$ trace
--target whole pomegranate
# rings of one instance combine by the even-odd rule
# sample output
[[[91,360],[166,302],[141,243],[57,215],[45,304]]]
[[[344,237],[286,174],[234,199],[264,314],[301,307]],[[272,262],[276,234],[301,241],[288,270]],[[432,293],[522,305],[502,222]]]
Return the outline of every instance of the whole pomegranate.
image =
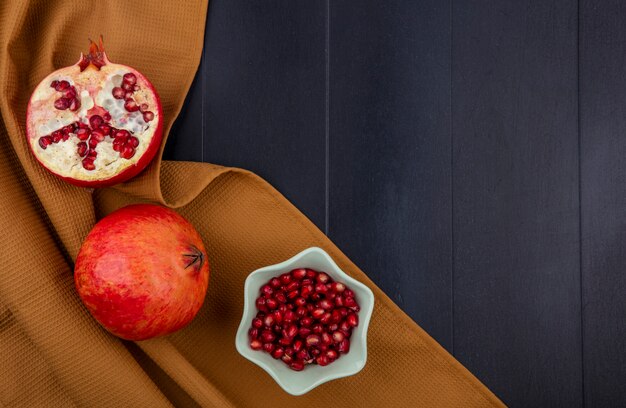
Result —
[[[187,325],[194,317],[203,303],[208,285],[209,269],[206,253],[201,237],[191,224],[174,211],[157,205],[141,204],[124,207],[114,212],[99,221],[88,235],[80,250],[76,261],[74,275],[76,288],[83,302],[97,321],[115,336],[130,340],[142,340],[171,333]]]
[[[105,55],[101,37],[99,45],[92,41],[88,55],[82,55],[77,64],[55,71],[42,80],[33,92],[27,108],[26,121],[26,132],[29,145],[37,160],[49,171],[72,184],[85,187],[103,187],[126,181],[141,172],[153,158],[160,146],[162,135],[162,107],[155,89],[145,76],[133,68],[124,65],[111,63]]]

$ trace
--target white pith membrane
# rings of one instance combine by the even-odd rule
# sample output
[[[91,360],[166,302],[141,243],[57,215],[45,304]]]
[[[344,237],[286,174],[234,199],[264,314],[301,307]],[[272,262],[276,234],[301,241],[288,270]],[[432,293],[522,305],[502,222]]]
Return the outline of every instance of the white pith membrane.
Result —
[[[32,149],[43,165],[58,175],[84,181],[107,180],[134,165],[143,155],[149,146],[161,119],[155,96],[143,75],[129,67],[109,62],[98,70],[93,66],[89,66],[83,71],[76,65],[57,70],[42,81],[34,91],[28,108],[27,132]],[[107,111],[111,117],[109,123],[114,129],[126,130],[140,141],[131,159],[122,158],[119,152],[113,149],[114,134],[107,136],[93,148],[98,154],[94,160],[95,170],[86,170],[83,165],[83,158],[78,153],[78,145],[81,141],[75,133],[70,133],[68,139],[48,144],[45,149],[39,143],[40,138],[73,123],[82,122],[88,125],[95,111],[101,116]],[[146,123],[141,111],[129,112],[124,108],[125,99],[114,99],[112,93],[113,87],[121,87],[123,75],[129,73],[135,74],[137,89],[132,94],[132,98],[138,105],[147,104],[147,110],[154,114],[154,118]],[[55,102],[62,94],[50,86],[52,81],[68,81],[71,86],[75,87],[81,107],[74,112],[69,109],[60,110],[55,107]],[[88,113],[93,107],[97,108]]]

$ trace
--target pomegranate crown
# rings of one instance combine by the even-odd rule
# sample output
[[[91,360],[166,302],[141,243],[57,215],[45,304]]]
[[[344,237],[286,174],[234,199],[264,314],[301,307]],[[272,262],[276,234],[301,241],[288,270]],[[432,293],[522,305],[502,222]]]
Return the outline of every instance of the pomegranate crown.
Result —
[[[92,66],[98,70],[104,65],[108,62],[104,49],[103,42],[103,38],[100,34],[98,44],[94,41],[90,39],[89,53],[85,55],[81,53],[81,57],[78,64],[82,73],[87,67]]]

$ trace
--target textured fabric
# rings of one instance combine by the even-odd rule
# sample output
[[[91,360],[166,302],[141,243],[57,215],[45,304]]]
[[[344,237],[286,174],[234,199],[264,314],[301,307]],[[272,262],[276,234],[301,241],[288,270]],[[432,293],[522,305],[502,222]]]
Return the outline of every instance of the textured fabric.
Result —
[[[110,59],[136,67],[150,78],[162,97],[167,132],[179,111],[200,61],[207,4],[203,0],[146,2],[69,0],[63,1],[34,1],[2,0],[0,4],[0,236],[0,407],[68,406],[131,407],[189,406],[284,407],[340,406],[371,407],[471,407],[502,406],[499,400],[395,305],[303,215],[267,183],[247,171],[195,163],[156,161],[140,177],[122,186],[94,191],[73,187],[48,174],[32,157],[25,140],[24,125],[27,101],[36,84],[52,70],[74,63],[87,44],[86,38],[103,34]],[[263,370],[239,356],[234,347],[235,332],[241,316],[244,278],[255,268],[281,261],[310,246],[322,246],[343,269],[372,288],[377,299],[369,332],[369,360],[361,374],[327,383],[299,398],[284,393]],[[174,335],[138,343],[121,341],[104,331],[84,309],[73,287],[72,264],[82,241],[98,218],[126,204],[147,200],[174,207],[197,227],[205,242],[211,263],[211,279],[205,304],[192,324]]]

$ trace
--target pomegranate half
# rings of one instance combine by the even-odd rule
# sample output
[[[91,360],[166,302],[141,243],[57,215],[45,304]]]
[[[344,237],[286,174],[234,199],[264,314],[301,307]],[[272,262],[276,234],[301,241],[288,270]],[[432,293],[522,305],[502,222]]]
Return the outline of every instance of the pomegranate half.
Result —
[[[109,62],[100,37],[100,44],[91,41],[89,53],[82,56],[76,64],[53,72],[40,82],[33,92],[28,105],[26,119],[26,132],[30,148],[38,161],[49,171],[70,183],[84,187],[103,187],[123,182],[137,175],[147,166],[159,149],[162,136],[162,108],[158,94],[147,78],[134,68]]]
[[[173,210],[156,205],[141,204],[124,207],[110,214],[99,221],[88,235],[81,247],[75,263],[74,277],[76,288],[81,299],[94,318],[112,334],[128,340],[142,340],[171,333],[187,325],[198,312],[204,301],[209,279],[209,267],[205,249],[200,236],[193,226]]]

